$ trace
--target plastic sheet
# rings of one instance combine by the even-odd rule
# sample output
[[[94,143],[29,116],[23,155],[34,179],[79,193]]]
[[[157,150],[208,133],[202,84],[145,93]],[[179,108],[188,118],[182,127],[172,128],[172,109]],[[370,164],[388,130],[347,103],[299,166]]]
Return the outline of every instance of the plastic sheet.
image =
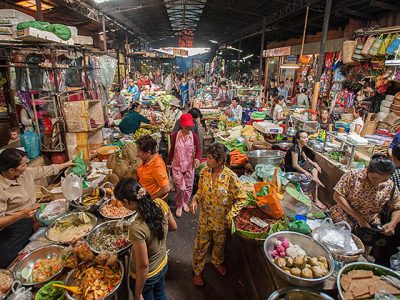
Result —
[[[69,201],[75,200],[81,197],[83,192],[83,183],[82,179],[78,176],[72,173],[67,175],[65,179],[62,180],[61,185],[62,191],[65,198]]]
[[[23,287],[21,283],[18,281],[14,281],[12,288],[12,294],[6,299],[11,300],[29,300],[33,299],[33,295],[31,291],[31,288],[27,288]]]
[[[109,56],[105,55],[99,57],[100,75],[100,79],[102,84],[105,88],[109,88],[111,85],[113,81],[115,73],[115,69],[117,65],[117,59],[115,59]]]

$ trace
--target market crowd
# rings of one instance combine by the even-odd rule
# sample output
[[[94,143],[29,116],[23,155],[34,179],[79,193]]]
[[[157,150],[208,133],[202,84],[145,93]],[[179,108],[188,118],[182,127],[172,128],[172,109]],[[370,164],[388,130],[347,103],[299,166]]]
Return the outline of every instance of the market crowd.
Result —
[[[179,230],[174,217],[180,218],[183,213],[198,214],[198,226],[193,248],[193,285],[200,287],[206,284],[202,274],[208,251],[212,244],[211,263],[222,277],[228,274],[224,264],[224,256],[227,233],[233,218],[246,203],[247,195],[238,177],[227,165],[227,149],[222,143],[213,143],[203,148],[203,130],[202,115],[195,102],[200,98],[205,103],[209,100],[204,87],[208,84],[215,97],[211,98],[225,108],[225,115],[241,124],[244,113],[239,97],[233,97],[227,80],[223,76],[178,76],[166,73],[160,83],[155,83],[147,76],[140,76],[139,80],[126,79],[126,87],[131,94],[131,101],[121,94],[121,87],[115,87],[111,102],[114,107],[115,118],[122,118],[119,127],[122,133],[134,134],[142,124],[158,124],[153,114],[142,116],[142,106],[146,104],[148,92],[162,85],[168,93],[172,93],[179,101],[171,103],[172,109],[176,110],[169,154],[164,158],[157,152],[158,143],[151,135],[143,135],[136,141],[137,155],[142,162],[137,171],[138,178],[120,179],[114,190],[115,196],[126,208],[137,211],[139,217],[130,225],[129,238],[132,244],[132,258],[129,271],[131,287],[135,300],[166,299],[165,280],[168,266],[167,240],[169,231]],[[400,144],[395,141],[391,148],[391,158],[384,155],[372,157],[368,166],[362,170],[351,170],[344,175],[334,188],[333,197],[336,203],[329,211],[334,222],[347,221],[355,234],[372,235],[374,239],[383,239],[385,243],[373,247],[371,254],[375,256],[377,262],[387,265],[389,257],[394,254],[399,243],[400,199]],[[6,268],[13,261],[18,253],[27,243],[33,232],[33,218],[38,208],[35,202],[34,180],[59,173],[63,169],[71,166],[73,162],[43,167],[27,167],[27,156],[25,152],[14,149],[6,149],[0,155],[0,268]],[[322,168],[309,157],[304,150],[309,138],[306,132],[298,131],[294,138],[294,144],[287,152],[283,166],[285,172],[295,172],[303,174],[314,182],[315,187],[313,199],[316,205],[326,210],[326,206],[317,199],[317,188],[325,188],[319,177]],[[272,103],[271,118],[275,124],[284,126],[283,106],[296,104],[309,107],[309,96],[304,88],[294,86],[291,80],[278,82],[271,80],[268,87],[268,100]],[[312,112],[323,130],[332,131],[334,123],[327,109],[323,107],[319,113]],[[363,119],[365,112],[361,107],[354,110],[354,120],[350,127],[351,132],[360,133],[364,125]],[[174,214],[168,204],[168,197],[174,197],[176,208]],[[202,160],[206,163],[202,170],[196,175]],[[19,135],[12,131],[9,138],[17,139]],[[251,87],[255,82],[245,81]],[[289,94],[292,100],[288,103]]]

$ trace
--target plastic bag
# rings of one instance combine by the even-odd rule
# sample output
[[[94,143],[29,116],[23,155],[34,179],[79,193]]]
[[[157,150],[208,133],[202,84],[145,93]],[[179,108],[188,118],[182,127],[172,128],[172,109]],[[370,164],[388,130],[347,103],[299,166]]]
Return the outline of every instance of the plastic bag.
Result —
[[[298,233],[307,234],[311,233],[311,229],[307,223],[303,220],[298,220],[296,221],[290,222],[288,225],[289,231],[298,232]]]
[[[394,300],[398,299],[397,297],[391,294],[382,292],[377,292],[374,299],[377,300]]]
[[[62,191],[65,198],[69,201],[77,200],[78,199],[82,196],[83,190],[83,186],[82,179],[76,175],[71,173],[67,175],[65,179],[62,180],[61,185]]]
[[[390,261],[390,265],[392,270],[396,271],[400,271],[400,251],[400,247],[398,248],[399,252],[391,256]]]
[[[12,294],[6,299],[11,300],[29,300],[33,299],[33,295],[31,291],[31,288],[28,288],[28,289],[22,286],[22,284],[18,281],[14,281],[13,285],[12,286]]]
[[[40,143],[38,135],[34,132],[30,130],[28,130],[21,134],[21,146],[24,147],[25,151],[26,152],[29,159],[34,159],[40,155]]]
[[[87,167],[83,159],[83,154],[82,149],[79,154],[75,157],[73,161],[74,165],[73,169],[72,167],[72,172],[76,175],[81,176],[85,175],[87,171]]]
[[[277,192],[277,188],[274,184],[266,182],[259,182],[254,184],[254,196],[259,207],[265,213],[270,217],[277,219],[281,219],[284,214]],[[265,185],[269,185],[269,194],[262,196],[256,195],[263,189]]]
[[[331,219],[327,218],[318,229],[315,230],[312,234],[313,238],[317,240],[326,246],[331,252],[339,254],[347,254],[351,255],[356,253],[358,249],[355,245],[353,240],[351,236],[351,229],[349,225],[345,222],[341,222],[334,224]]]

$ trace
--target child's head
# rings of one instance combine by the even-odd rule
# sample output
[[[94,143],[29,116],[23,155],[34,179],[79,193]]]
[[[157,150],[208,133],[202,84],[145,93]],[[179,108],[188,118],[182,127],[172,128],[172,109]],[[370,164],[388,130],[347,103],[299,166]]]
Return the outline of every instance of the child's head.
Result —
[[[14,141],[19,139],[20,137],[20,132],[19,128],[15,127],[11,129],[10,129],[9,133],[11,141],[12,140],[14,140]]]
[[[225,163],[226,159],[226,148],[223,144],[219,143],[213,143],[206,148],[205,152],[207,159],[207,164],[209,168],[213,169],[217,168],[221,166]]]

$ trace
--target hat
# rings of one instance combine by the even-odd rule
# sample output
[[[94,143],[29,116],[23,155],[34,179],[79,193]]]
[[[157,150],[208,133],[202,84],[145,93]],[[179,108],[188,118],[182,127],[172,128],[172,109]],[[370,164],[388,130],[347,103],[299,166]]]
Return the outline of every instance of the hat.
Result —
[[[182,116],[180,118],[180,125],[183,127],[191,127],[195,126],[192,115],[188,113],[184,113],[186,114],[182,114]]]

